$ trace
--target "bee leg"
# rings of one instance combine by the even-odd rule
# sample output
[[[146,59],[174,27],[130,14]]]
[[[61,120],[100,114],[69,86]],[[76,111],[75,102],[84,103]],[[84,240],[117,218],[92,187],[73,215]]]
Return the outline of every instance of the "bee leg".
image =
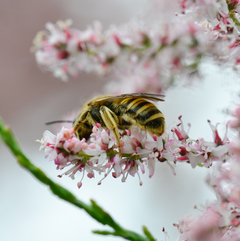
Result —
[[[101,106],[100,111],[101,116],[105,124],[108,129],[113,131],[113,134],[116,139],[117,145],[118,143],[119,153],[121,157],[121,146],[119,134],[117,126],[118,126],[118,118],[115,113],[110,110],[110,109],[105,106]]]

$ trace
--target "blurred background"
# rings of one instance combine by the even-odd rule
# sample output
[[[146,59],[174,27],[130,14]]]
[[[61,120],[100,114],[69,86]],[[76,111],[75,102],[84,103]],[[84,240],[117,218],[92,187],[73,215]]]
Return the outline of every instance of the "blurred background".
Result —
[[[11,127],[27,156],[50,177],[61,185],[69,189],[80,199],[86,202],[93,199],[116,219],[125,228],[141,233],[141,226],[145,224],[158,240],[165,240],[162,231],[163,226],[172,240],[176,240],[179,231],[172,225],[186,214],[197,212],[193,210],[194,205],[200,206],[215,198],[214,194],[205,184],[205,178],[209,170],[202,168],[191,169],[190,165],[178,164],[176,177],[165,163],[157,164],[155,175],[149,180],[148,173],[142,175],[143,187],[139,186],[138,178],[129,177],[126,183],[121,183],[121,179],[106,178],[100,187],[96,185],[101,176],[94,179],[85,178],[81,189],[76,188],[78,180],[72,180],[65,175],[62,179],[56,178],[60,172],[56,170],[53,162],[48,162],[44,157],[44,153],[38,151],[39,145],[34,141],[41,138],[43,133],[47,128],[55,133],[54,127],[46,127],[43,123],[60,119],[78,109],[90,98],[95,94],[100,92],[102,87],[108,80],[89,74],[82,74],[76,79],[72,79],[65,83],[40,69],[36,64],[34,57],[30,52],[32,40],[37,32],[43,29],[47,21],[54,22],[70,18],[74,21],[73,28],[84,29],[95,20],[99,20],[105,28],[112,24],[118,25],[128,22],[131,18],[140,14],[151,1],[143,0],[87,0],[45,0],[37,1],[23,0],[19,1],[9,0],[0,0],[1,5],[0,14],[1,33],[0,38],[1,47],[0,64],[0,115],[7,125]],[[0,184],[0,241],[31,241],[70,240],[74,241],[85,240],[121,240],[114,237],[103,237],[91,233],[92,230],[103,230],[107,228],[94,221],[83,211],[61,200],[52,194],[47,187],[42,184],[19,166],[7,148],[0,141],[0,161],[1,167]],[[229,69],[224,70],[205,62],[202,66],[204,74],[204,79],[190,87],[175,87],[168,90],[166,94],[166,99],[164,103],[160,103],[159,107],[166,117],[167,125],[177,121],[178,116],[182,114],[185,127],[188,122],[193,123],[189,134],[193,138],[204,137],[207,141],[212,141],[212,134],[206,120],[210,119],[214,125],[217,122],[225,123],[228,117],[222,110],[237,101],[239,78]],[[224,126],[220,126],[220,134],[224,133]]]

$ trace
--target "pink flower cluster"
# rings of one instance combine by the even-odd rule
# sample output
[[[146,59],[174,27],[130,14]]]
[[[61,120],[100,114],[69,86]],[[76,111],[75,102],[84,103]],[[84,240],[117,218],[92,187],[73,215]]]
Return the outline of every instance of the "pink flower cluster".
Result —
[[[208,51],[209,46],[206,45],[206,38],[203,33],[203,29],[191,22],[183,24],[179,22],[171,23],[161,23],[143,27],[144,23],[140,24],[139,21],[133,21],[128,24],[118,27],[111,27],[104,33],[100,23],[96,22],[90,27],[82,31],[70,27],[71,21],[67,20],[66,22],[48,23],[45,25],[47,30],[39,32],[34,40],[34,48],[37,63],[52,72],[57,77],[67,80],[68,76],[76,77],[80,71],[90,72],[94,72],[101,75],[115,71],[120,78],[111,83],[111,92],[117,94],[125,92],[127,90],[119,88],[121,85],[124,89],[124,84],[119,85],[119,81],[130,80],[133,82],[132,89],[127,91],[133,92],[143,91],[148,92],[152,90],[159,92],[171,84],[175,76],[181,73],[181,77],[186,76],[192,76],[197,70],[198,64],[202,55]]]
[[[201,58],[205,56],[210,56],[219,64],[223,63],[232,67],[238,71],[240,65],[239,30],[240,23],[239,0],[179,0],[180,5],[174,6],[177,11],[176,17],[168,6],[164,11],[169,11],[169,17],[156,20],[149,25],[145,19],[133,21],[128,24],[118,27],[113,26],[104,32],[100,23],[95,22],[85,30],[71,28],[72,21],[68,20],[64,22],[59,21],[55,24],[48,22],[46,26],[46,30],[39,32],[34,39],[34,50],[37,63],[53,73],[57,77],[67,81],[69,76],[76,77],[80,71],[93,72],[102,75],[108,73],[115,73],[113,80],[106,87],[107,92],[118,94],[129,92],[160,92],[165,89],[177,79],[185,79],[196,75]],[[168,4],[176,5],[174,0]]]
[[[232,203],[215,201],[205,209],[200,211],[200,215],[194,216],[188,215],[183,219],[179,221],[179,224],[173,224],[179,229],[180,235],[177,241],[238,241],[240,237],[240,210],[237,206]]]
[[[103,177],[98,184],[111,173],[114,178],[120,177],[124,183],[129,175],[134,176],[137,174],[141,186],[142,184],[139,172],[145,173],[145,168],[149,169],[149,177],[153,177],[156,163],[165,162],[170,165],[175,175],[175,166],[177,162],[183,162],[190,163],[192,167],[201,166],[210,167],[214,161],[222,162],[229,159],[229,142],[226,136],[223,140],[219,137],[216,127],[211,125],[214,135],[214,142],[208,142],[201,138],[194,140],[189,138],[188,134],[185,130],[180,116],[180,123],[172,128],[169,132],[165,132],[162,137],[152,136],[147,131],[142,131],[136,127],[119,133],[121,144],[121,152],[120,154],[114,137],[111,131],[107,130],[101,128],[100,124],[96,124],[93,128],[89,143],[85,139],[79,140],[75,137],[74,129],[69,129],[63,128],[57,135],[53,135],[50,131],[45,131],[42,139],[37,141],[41,144],[40,150],[45,150],[45,157],[54,161],[58,169],[68,168],[68,170],[59,176],[68,175],[74,180],[76,172],[82,172],[82,178],[78,183],[78,187],[81,187],[85,172],[89,178],[95,177],[95,173],[103,174]]]
[[[202,240],[211,241],[224,241],[231,240],[235,241],[240,240],[240,107],[237,107],[234,113],[234,119],[228,124],[237,132],[237,137],[229,145],[228,154],[227,152],[228,157],[225,162],[219,162],[214,167],[211,175],[208,175],[207,182],[215,191],[217,199],[218,200],[206,206],[198,216],[189,215],[184,218],[177,224],[175,224],[178,228],[181,234],[178,240],[180,241],[191,240],[198,241]],[[214,141],[222,145],[222,141],[216,133]]]
[[[239,55],[240,51],[239,39],[240,35],[239,33],[240,19],[240,0],[182,0],[180,1],[182,8],[182,13],[187,16],[191,16],[191,19],[195,20],[199,25],[205,29],[205,34],[207,35],[209,42],[211,42],[213,47],[210,54],[214,57],[217,62],[225,65],[230,66],[234,69],[239,72],[240,66],[239,67],[240,61]]]

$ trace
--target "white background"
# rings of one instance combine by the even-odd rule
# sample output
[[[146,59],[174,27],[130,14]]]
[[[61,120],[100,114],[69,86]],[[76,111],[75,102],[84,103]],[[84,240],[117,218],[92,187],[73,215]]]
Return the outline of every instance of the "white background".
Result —
[[[186,214],[193,212],[194,205],[200,206],[206,202],[214,199],[214,195],[204,182],[208,170],[201,168],[192,169],[190,165],[182,164],[177,165],[177,176],[173,175],[169,167],[164,163],[157,164],[155,175],[150,180],[147,173],[141,176],[144,184],[140,188],[137,177],[129,177],[126,183],[121,183],[120,179],[107,178],[100,187],[96,185],[100,178],[92,179],[85,178],[81,190],[76,187],[77,180],[73,181],[65,175],[62,179],[56,178],[60,172],[56,171],[53,162],[49,162],[44,159],[44,153],[38,151],[39,145],[34,141],[41,138],[43,132],[46,128],[45,122],[58,119],[74,110],[78,110],[85,101],[94,93],[100,90],[104,81],[93,75],[81,74],[78,79],[72,79],[68,83],[64,83],[39,69],[36,64],[33,56],[29,51],[33,39],[38,30],[42,30],[47,21],[55,22],[60,19],[64,20],[71,17],[74,21],[74,27],[84,29],[95,20],[100,20],[106,28],[113,23],[118,25],[128,21],[142,11],[146,7],[146,2],[142,0],[123,1],[97,0],[86,1],[80,0],[59,1],[49,0],[34,1],[26,0],[18,1],[10,0],[1,0],[0,19],[1,32],[0,37],[0,114],[6,123],[10,125],[27,156],[50,177],[61,185],[69,189],[80,199],[86,202],[93,199],[116,219],[120,224],[128,229],[142,233],[141,228],[145,224],[158,240],[165,240],[161,230],[164,226],[171,239],[176,240],[178,233],[172,224],[176,222]],[[103,237],[90,233],[95,229],[108,229],[93,220],[83,211],[59,199],[50,192],[48,188],[33,177],[19,166],[6,147],[0,141],[0,162],[1,166],[0,183],[0,241],[7,241],[35,241],[70,240],[74,241],[85,240],[121,240],[121,238],[109,237]],[[176,121],[179,115],[183,115],[183,121],[192,123],[190,136],[194,138],[203,137],[211,142],[212,134],[206,120],[210,119],[213,123],[226,121],[227,116],[221,111],[235,101],[240,80],[229,70],[224,70],[204,63],[202,67],[205,75],[203,80],[190,87],[170,89],[166,94],[166,101],[158,106],[164,114],[168,125]]]

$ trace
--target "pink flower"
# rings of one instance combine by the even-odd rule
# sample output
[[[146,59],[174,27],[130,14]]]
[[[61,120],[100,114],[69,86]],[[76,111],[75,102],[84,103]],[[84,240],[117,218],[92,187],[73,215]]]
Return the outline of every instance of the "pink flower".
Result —
[[[230,121],[230,127],[234,128],[235,129],[239,128],[240,126],[240,107],[238,107],[234,110],[236,111],[233,113],[234,118],[235,117],[234,119]]]
[[[156,163],[165,162],[169,165],[175,174],[175,166],[177,162],[183,162],[190,163],[194,169],[197,165],[208,167],[215,161],[219,162],[229,160],[230,156],[229,142],[226,134],[219,146],[214,142],[208,142],[201,138],[194,140],[190,139],[187,132],[184,129],[180,116],[181,123],[171,129],[176,131],[166,131],[162,136],[158,137],[141,130],[135,126],[130,131],[128,130],[119,132],[120,140],[122,147],[122,156],[120,157],[117,143],[111,131],[101,128],[100,124],[94,125],[92,131],[88,144],[85,139],[79,140],[75,137],[74,129],[63,128],[56,136],[46,130],[42,139],[37,141],[41,144],[40,150],[45,150],[46,158],[54,161],[58,169],[63,169],[68,168],[60,177],[65,174],[74,179],[76,173],[81,171],[82,177],[77,186],[82,186],[82,180],[86,171],[87,177],[91,178],[95,177],[95,172],[102,173],[105,175],[98,183],[99,185],[111,173],[114,178],[120,177],[124,183],[129,175],[133,176],[138,175],[140,185],[143,185],[140,176],[140,170],[144,175],[146,166],[149,171],[150,179],[154,174]],[[216,133],[216,129],[211,126],[214,134]]]
[[[177,227],[180,233],[179,241],[191,240],[198,241],[220,241],[235,240],[235,241],[239,240],[240,235],[239,224],[237,214],[239,212],[238,208],[234,207],[234,205],[226,203],[213,202],[212,204],[208,206],[202,211],[200,215],[194,217],[189,215],[179,221],[179,224],[175,224]],[[236,223],[237,229],[232,226]]]
[[[187,132],[184,130],[184,128],[182,120],[181,121],[182,116],[179,116],[179,121],[180,119],[181,123],[177,125],[177,127],[172,130],[174,133],[175,131],[175,133],[180,141],[186,140],[188,137],[188,133],[190,129],[190,124],[188,124],[189,126],[189,128]]]
[[[159,153],[157,152],[154,153],[153,151],[150,155],[149,153],[148,164],[149,174],[149,178],[151,178],[153,176],[155,168],[155,165],[158,160]]]

